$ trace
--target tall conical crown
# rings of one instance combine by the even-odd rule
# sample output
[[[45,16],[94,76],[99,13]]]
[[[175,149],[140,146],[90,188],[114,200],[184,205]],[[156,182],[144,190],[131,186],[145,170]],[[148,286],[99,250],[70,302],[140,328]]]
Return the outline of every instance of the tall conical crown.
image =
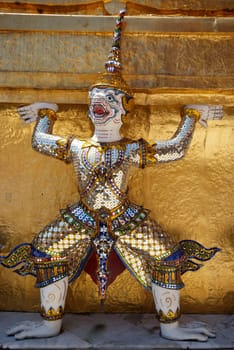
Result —
[[[123,78],[121,74],[122,65],[121,62],[121,52],[120,48],[121,34],[123,28],[125,9],[120,11],[119,15],[115,23],[115,28],[113,36],[112,46],[110,52],[108,56],[108,60],[105,62],[105,66],[106,72],[101,74],[98,79],[91,87],[91,89],[95,87],[112,87],[116,89],[120,90],[127,94],[131,97],[132,96],[132,92]]]

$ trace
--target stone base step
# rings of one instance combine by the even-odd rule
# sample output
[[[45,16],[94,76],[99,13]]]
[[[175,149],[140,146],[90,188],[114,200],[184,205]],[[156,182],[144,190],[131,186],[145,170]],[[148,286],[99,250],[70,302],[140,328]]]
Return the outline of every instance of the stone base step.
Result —
[[[35,313],[7,312],[0,312],[0,349],[61,349],[69,349],[76,350],[80,349],[115,350],[158,349],[162,350],[173,349],[234,349],[234,319],[233,315],[183,315],[180,322],[185,325],[192,324],[195,328],[205,323],[211,329],[217,332],[217,337],[206,342],[186,341],[172,341],[161,338],[159,332],[159,324],[154,314],[106,314],[102,313],[96,314],[66,314],[64,318],[63,331],[59,336],[46,339],[29,339],[18,341],[11,337],[6,336],[5,331],[9,328],[18,323],[28,320],[33,322],[41,320],[39,315]]]

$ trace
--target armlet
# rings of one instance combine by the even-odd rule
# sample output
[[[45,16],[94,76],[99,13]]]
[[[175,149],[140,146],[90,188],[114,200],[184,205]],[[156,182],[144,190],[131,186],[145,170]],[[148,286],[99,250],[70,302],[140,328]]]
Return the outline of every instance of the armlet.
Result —
[[[156,151],[156,149],[150,144],[144,140],[141,140],[142,144],[141,162],[141,168],[145,168],[145,166],[151,166],[155,164],[156,164],[157,160],[155,157]]]
[[[47,116],[48,118],[49,119],[54,121],[57,120],[56,112],[54,110],[50,109],[40,109],[38,112],[38,116],[41,118],[43,118]]]
[[[74,136],[69,136],[67,139],[63,138],[56,141],[56,145],[59,146],[54,149],[54,150],[56,154],[56,158],[63,160],[68,163],[70,162],[70,147],[72,142],[74,138]]]
[[[191,117],[195,117],[195,120],[198,121],[199,121],[200,117],[200,112],[198,110],[190,108],[186,108],[188,109],[185,109],[181,111],[181,115],[182,117],[187,116],[191,118]]]

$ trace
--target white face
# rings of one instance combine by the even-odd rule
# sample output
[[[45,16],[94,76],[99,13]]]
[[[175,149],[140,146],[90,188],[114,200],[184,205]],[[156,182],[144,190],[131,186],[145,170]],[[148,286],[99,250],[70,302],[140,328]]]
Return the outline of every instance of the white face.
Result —
[[[122,115],[125,115],[126,113],[122,104],[122,98],[124,95],[124,93],[116,89],[110,88],[93,88],[89,93],[90,102],[89,109],[89,116],[94,124],[95,125],[106,125],[110,123],[116,125],[121,126],[122,122]]]

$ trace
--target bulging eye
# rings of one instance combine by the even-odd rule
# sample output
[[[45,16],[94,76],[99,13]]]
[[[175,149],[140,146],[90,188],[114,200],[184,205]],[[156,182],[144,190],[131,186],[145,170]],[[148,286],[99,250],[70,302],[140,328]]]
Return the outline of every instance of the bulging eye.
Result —
[[[106,98],[108,102],[113,102],[114,100],[114,99],[113,95],[107,95]]]

